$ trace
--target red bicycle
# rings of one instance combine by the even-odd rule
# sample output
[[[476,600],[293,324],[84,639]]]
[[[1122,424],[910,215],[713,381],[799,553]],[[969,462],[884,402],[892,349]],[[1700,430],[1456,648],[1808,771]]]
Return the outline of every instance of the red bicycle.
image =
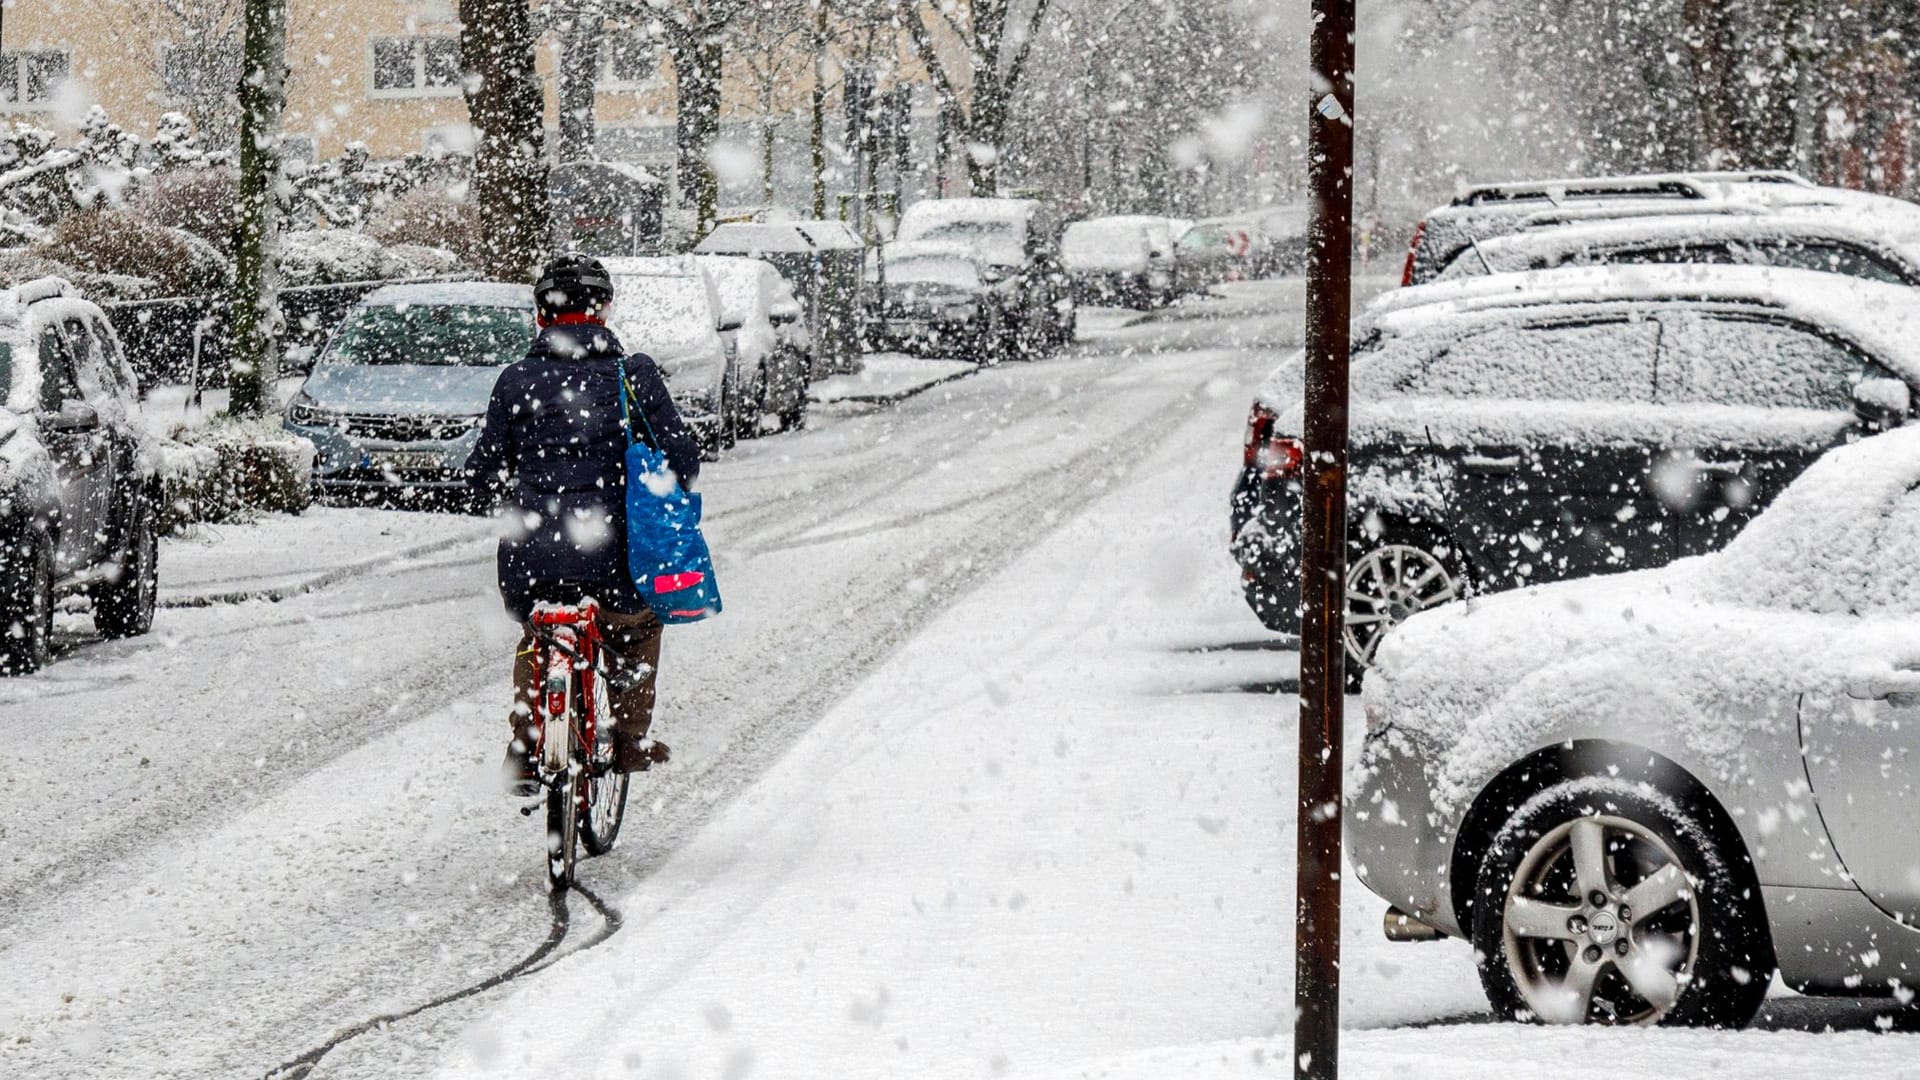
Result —
[[[579,846],[595,857],[613,849],[623,816],[630,777],[614,770],[611,725],[601,723],[609,715],[597,604],[590,599],[575,607],[544,605],[531,612],[530,621],[534,638],[535,685],[542,688],[534,709],[539,741],[536,763],[537,780],[546,791],[548,880],[553,892],[565,891],[573,884]],[[531,816],[537,805],[522,810]]]

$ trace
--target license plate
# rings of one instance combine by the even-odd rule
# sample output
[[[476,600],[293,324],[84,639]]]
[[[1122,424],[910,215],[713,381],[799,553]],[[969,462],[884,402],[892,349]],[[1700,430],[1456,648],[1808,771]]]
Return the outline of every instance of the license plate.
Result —
[[[431,451],[388,451],[369,453],[369,464],[372,468],[384,472],[417,474],[427,472],[439,472],[443,466],[443,458],[441,454]]]

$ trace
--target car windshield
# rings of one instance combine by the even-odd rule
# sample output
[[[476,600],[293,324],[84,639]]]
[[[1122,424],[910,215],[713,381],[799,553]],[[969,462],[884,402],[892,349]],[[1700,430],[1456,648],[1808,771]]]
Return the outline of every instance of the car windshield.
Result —
[[[1005,220],[960,220],[940,223],[914,232],[910,239],[919,240],[952,240],[969,241],[1007,238],[1016,235],[1016,223]]]
[[[966,288],[975,288],[980,284],[977,266],[968,260],[941,256],[896,258],[885,263],[884,272],[887,282],[895,284],[938,284]],[[869,277],[877,279],[877,272]]]
[[[710,339],[715,332],[717,322],[706,283],[695,277],[628,275],[613,276],[616,296],[613,318],[622,333],[626,348],[644,351],[670,351],[696,346]]]
[[[503,366],[524,357],[534,334],[533,313],[528,309],[484,305],[400,304],[357,308],[342,325],[326,357],[333,363],[366,365]]]

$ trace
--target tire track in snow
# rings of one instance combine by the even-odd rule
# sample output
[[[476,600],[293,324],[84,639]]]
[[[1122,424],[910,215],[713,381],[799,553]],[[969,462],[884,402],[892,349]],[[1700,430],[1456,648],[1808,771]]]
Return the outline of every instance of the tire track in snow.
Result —
[[[405,1010],[380,1014],[342,1028],[323,1043],[267,1071],[263,1080],[303,1080],[334,1050],[356,1038],[453,1003],[473,997],[539,971],[561,959],[591,949],[611,938],[624,925],[621,913],[585,887],[576,885],[572,891],[584,897],[603,920],[602,929],[575,949],[559,954],[572,928],[567,892],[549,894],[550,925],[547,938],[524,958],[497,973]]]

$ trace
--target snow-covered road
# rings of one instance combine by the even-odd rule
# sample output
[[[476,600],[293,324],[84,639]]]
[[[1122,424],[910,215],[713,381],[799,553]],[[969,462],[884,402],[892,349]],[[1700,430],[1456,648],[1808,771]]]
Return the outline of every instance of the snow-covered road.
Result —
[[[1086,341],[1058,359],[983,372],[886,408],[836,404],[808,432],[746,444],[704,480],[729,608],[724,618],[668,634],[659,735],[675,746],[674,765],[638,782],[620,851],[583,866],[582,882],[623,916],[617,933],[578,953],[607,927],[579,902],[553,967],[341,1043],[312,1076],[1163,1076],[1284,1073],[1290,989],[1292,698],[1245,691],[1292,674],[1239,601],[1223,540],[1224,500],[1252,388],[1290,345],[1297,317],[1257,315],[1257,303],[1298,303],[1285,287],[1217,304],[1219,317],[1089,320]],[[162,571],[176,603],[146,639],[102,644],[71,623],[62,662],[0,690],[0,1075],[40,1077],[256,1077],[374,1016],[405,1011],[511,968],[550,935],[537,826],[493,791],[513,629],[498,612],[485,522],[389,512],[329,510],[169,545]],[[1723,1058],[1748,1075],[1788,1075],[1838,1054],[1881,1076],[1912,1055],[1903,1035],[1874,1035],[1870,1008],[1778,1001],[1762,1028],[1860,1027],[1859,1034],[1557,1033],[1473,1023],[1483,1007],[1465,948],[1380,941],[1380,903],[1356,889],[1347,897],[1347,1018],[1361,1075],[1479,1075],[1538,1046],[1539,1075],[1565,1076],[1597,1047],[1648,1076],[1701,1075]],[[1429,1049],[1467,1063],[1453,1074],[1427,1069]]]

